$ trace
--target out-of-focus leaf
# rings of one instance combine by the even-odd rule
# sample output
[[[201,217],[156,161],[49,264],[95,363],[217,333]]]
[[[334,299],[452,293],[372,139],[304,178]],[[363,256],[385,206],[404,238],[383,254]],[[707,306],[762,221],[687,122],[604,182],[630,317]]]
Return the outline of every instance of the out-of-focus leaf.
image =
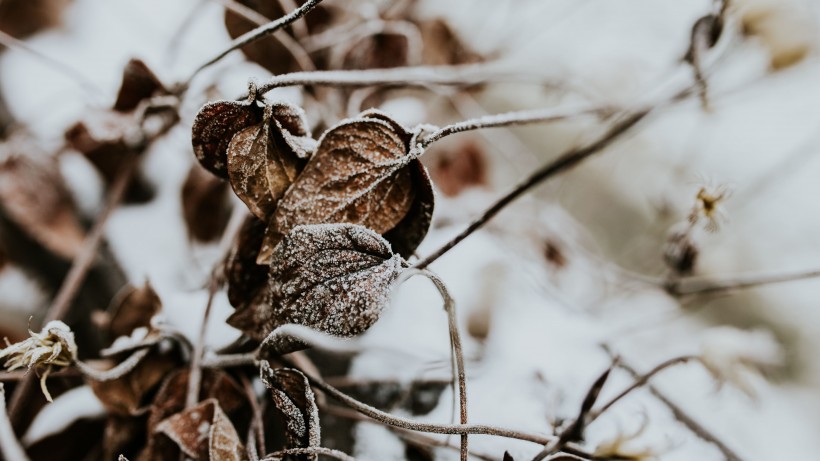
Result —
[[[31,140],[21,133],[13,135],[7,142],[0,144],[0,209],[32,238],[57,255],[67,259],[74,259],[83,243],[85,233],[79,223],[75,207],[54,158],[46,155],[38,150]]]
[[[89,385],[97,397],[110,413],[123,416],[133,416],[145,413],[150,402],[146,400],[158,386],[177,365],[176,361],[166,355],[161,355],[157,353],[151,353],[136,365],[132,371],[117,379],[106,381],[87,380]],[[110,367],[115,364],[109,363]]]
[[[228,198],[228,183],[212,175],[199,165],[193,164],[183,185],[181,195],[183,216],[189,235],[194,239],[199,241],[208,242],[218,239],[226,227],[230,217],[230,202]]]
[[[306,377],[299,370],[287,368],[272,369],[267,361],[263,361],[260,370],[261,379],[271,392],[272,399],[276,408],[285,422],[286,436],[288,443],[288,448],[299,448],[318,447],[321,442],[319,414],[314,394]],[[318,460],[318,455],[299,455],[289,457],[294,460],[314,461]]]

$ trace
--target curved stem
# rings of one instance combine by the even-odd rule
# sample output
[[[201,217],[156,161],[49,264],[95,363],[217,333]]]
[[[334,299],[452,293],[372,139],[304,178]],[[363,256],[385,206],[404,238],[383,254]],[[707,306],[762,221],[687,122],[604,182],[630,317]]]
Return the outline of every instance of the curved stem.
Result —
[[[95,381],[109,381],[117,379],[132,371],[150,352],[150,348],[138,349],[125,360],[121,362],[114,367],[108,370],[98,370],[79,360],[75,360],[74,364],[83,375]]]
[[[294,448],[277,451],[266,456],[260,461],[281,461],[286,455],[322,455],[343,461],[354,461],[356,459],[338,450],[321,447],[308,447],[306,448]]]

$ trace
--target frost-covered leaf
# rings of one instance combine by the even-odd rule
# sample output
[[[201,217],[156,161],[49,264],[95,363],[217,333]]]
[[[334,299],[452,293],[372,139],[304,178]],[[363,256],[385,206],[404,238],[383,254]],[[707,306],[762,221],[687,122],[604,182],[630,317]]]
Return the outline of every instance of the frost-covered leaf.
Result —
[[[366,113],[360,118],[346,121],[328,130],[321,138],[315,153],[302,173],[281,200],[275,212],[258,261],[269,262],[269,256],[282,236],[299,224],[343,223],[360,224],[381,234],[395,228],[415,205],[416,199],[421,193],[425,206],[415,208],[423,209],[432,208],[432,195],[427,197],[425,180],[429,181],[418,160],[409,157],[409,134],[397,123],[389,121],[389,117],[379,113]],[[408,238],[408,248],[417,239]],[[416,187],[415,181],[421,182],[421,187]],[[427,228],[422,219],[421,227]]]
[[[177,459],[178,448],[166,436],[157,434],[156,431],[162,421],[184,410],[188,381],[188,369],[177,372],[171,375],[165,380],[156,394],[148,418],[147,429],[149,436],[147,446],[140,454],[137,461],[151,461],[157,459]],[[236,423],[238,417],[244,418],[248,407],[245,393],[233,379],[224,372],[205,369],[203,373],[199,396],[199,400],[215,399],[219,404],[220,408]]]
[[[74,259],[83,243],[85,233],[79,223],[75,207],[54,158],[39,152],[29,139],[19,132],[6,142],[0,145],[0,210],[32,238],[51,251],[65,259]]]
[[[318,447],[321,441],[319,416],[315,396],[306,377],[299,370],[287,368],[272,369],[267,361],[263,361],[260,370],[261,379],[270,390],[274,405],[285,423],[286,437],[288,444],[288,448],[297,448]],[[317,455],[300,455],[290,457],[290,459],[297,460],[313,461],[317,460]]]
[[[185,221],[189,236],[198,241],[207,242],[218,239],[224,230],[230,218],[230,205],[227,182],[207,172],[204,168],[197,164],[193,164],[183,185],[181,195],[183,217]]]
[[[360,334],[375,323],[388,300],[390,286],[401,270],[402,258],[392,252],[389,243],[376,233],[359,225],[345,224],[323,224],[297,227],[285,237],[272,257],[270,276],[270,302],[253,305],[252,309],[233,315],[245,318],[246,334],[260,341],[277,327],[286,324],[300,324],[331,335],[349,337]],[[282,354],[288,350],[278,350]]]
[[[184,454],[196,461],[238,461],[247,459],[245,450],[233,425],[221,408],[216,399],[207,399],[198,405],[176,414],[160,422],[155,431],[164,434],[176,443]]]
[[[312,141],[307,132],[303,113],[296,108],[287,104],[280,104],[266,106],[263,122],[243,129],[234,135],[227,149],[228,173],[231,185],[237,195],[259,219],[267,220],[276,207],[277,203],[299,174],[305,163],[301,160],[309,155]]]
[[[234,135],[247,127],[261,123],[263,116],[263,108],[255,101],[249,100],[240,102],[234,101],[217,101],[209,103],[202,107],[195,118],[192,129],[192,144],[194,152],[201,165],[214,174],[223,178],[228,178],[226,152],[229,144]]]

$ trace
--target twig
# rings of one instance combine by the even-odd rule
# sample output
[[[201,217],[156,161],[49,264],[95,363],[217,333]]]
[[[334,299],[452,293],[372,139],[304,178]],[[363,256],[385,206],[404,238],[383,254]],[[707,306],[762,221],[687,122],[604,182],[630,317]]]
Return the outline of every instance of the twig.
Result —
[[[237,354],[228,354],[209,356],[203,357],[201,364],[202,368],[223,368],[249,366],[256,365],[257,360],[255,354],[256,353],[241,353]]]
[[[308,54],[299,42],[293,39],[290,35],[280,29],[272,35],[291,55],[303,71],[312,71],[316,70],[316,66]],[[271,20],[245,5],[234,0],[214,0],[222,5],[226,9],[236,14],[246,20],[258,26],[262,26],[270,22]],[[302,24],[298,22],[294,24]]]
[[[108,370],[98,370],[79,360],[75,360],[74,364],[82,374],[92,380],[101,382],[114,380],[119,378],[132,371],[148,354],[152,350],[149,348],[144,348],[138,350],[133,353],[126,359],[118,364],[114,367]]]
[[[425,137],[420,144],[419,148],[422,152],[431,144],[447,136],[458,133],[488,128],[506,127],[561,120],[586,115],[599,115],[604,116],[611,115],[615,110],[611,107],[595,107],[584,106],[568,108],[547,108],[519,111],[482,116],[474,119],[463,121],[443,127]]]
[[[587,158],[607,147],[643,119],[651,112],[652,108],[647,108],[629,114],[609,129],[605,134],[589,145],[568,151],[553,161],[537,170],[500,198],[467,226],[467,228],[446,244],[424,259],[416,263],[414,267],[421,269],[425,268],[482,226],[510,203],[541,182],[553,176],[577,165]]]
[[[356,410],[360,413],[386,425],[398,427],[413,431],[443,434],[480,434],[517,439],[544,445],[554,437],[531,434],[492,426],[472,424],[464,425],[449,425],[418,422],[412,419],[392,415],[355,399],[311,375],[303,372],[312,385],[323,391],[333,398]]]
[[[277,88],[304,85],[322,85],[340,87],[382,86],[427,87],[431,85],[470,86],[493,82],[549,84],[542,77],[498,69],[486,64],[471,64],[456,66],[423,66],[382,69],[320,71],[312,72],[296,72],[275,76],[257,88],[260,95]]]
[[[265,445],[265,436],[264,423],[262,415],[262,411],[258,401],[251,382],[244,373],[240,373],[240,379],[251,407],[252,413],[252,418],[249,430],[251,435],[255,435],[257,445],[258,453],[264,453],[267,451]]]
[[[5,395],[4,385],[0,382],[0,452],[6,460],[28,461],[28,457],[16,436],[14,430],[6,412]]]
[[[185,83],[183,88],[187,88],[195,76],[201,71],[220,60],[229,53],[246,45],[259,40],[289,25],[302,17],[308,12],[319,4],[323,0],[308,0],[297,9],[280,18],[265,25],[256,28],[238,37],[232,41],[229,47],[196,69]]]
[[[104,208],[98,216],[93,226],[87,235],[79,252],[46,314],[44,324],[52,320],[62,319],[66,314],[94,261],[99,246],[103,239],[106,225],[111,214],[121,201],[129,183],[136,170],[138,156],[136,152],[130,152],[125,159],[110,189],[109,198]],[[10,400],[9,409],[10,418],[13,423],[17,423],[19,419],[20,409],[29,396],[34,380],[34,375],[30,374],[17,386]]]
[[[635,390],[647,384],[649,380],[659,373],[669,368],[695,360],[700,360],[701,357],[690,355],[673,358],[665,361],[661,363],[648,372],[636,378],[632,385],[629,386],[598,409],[590,413],[587,418],[587,424],[594,421],[616,403]]]
[[[645,387],[672,412],[675,419],[682,423],[694,434],[701,439],[715,446],[724,456],[727,461],[742,461],[742,458],[738,455],[716,436],[709,431],[690,416],[682,409],[670,400],[654,386],[650,384]],[[637,380],[641,379],[641,374],[637,372],[634,368],[623,360],[620,360],[617,366],[624,370]],[[613,357],[613,352],[604,344],[603,349]]]
[[[734,290],[752,288],[765,285],[788,282],[820,277],[820,269],[813,270],[778,274],[758,274],[739,276],[731,278],[718,279],[714,278],[692,277],[678,279],[664,286],[672,296],[685,296],[721,293]]]
[[[22,50],[38,59],[47,65],[69,77],[88,93],[98,98],[104,94],[102,90],[83,75],[73,68],[62,62],[56,59],[46,55],[34,49],[24,42],[0,30],[0,44],[9,48]]]
[[[444,308],[448,317],[448,326],[450,334],[451,349],[455,359],[458,386],[460,417],[460,423],[465,426],[468,422],[467,413],[467,394],[466,375],[464,363],[462,345],[455,312],[455,302],[442,280],[435,274],[428,270],[417,270],[409,269],[402,274],[401,281],[405,281],[414,275],[423,275],[433,282],[442,297],[444,304]],[[468,434],[464,433],[461,436],[461,461],[467,461],[468,455]]]
[[[308,447],[306,448],[294,448],[282,450],[270,454],[259,461],[281,461],[286,455],[322,455],[343,461],[354,461],[356,459],[338,450],[321,447]]]
[[[208,288],[208,298],[203,316],[202,322],[191,360],[187,391],[185,403],[185,408],[192,408],[198,403],[202,374],[202,362],[205,343],[205,336],[214,298],[218,288],[218,283],[216,275],[211,275]]]

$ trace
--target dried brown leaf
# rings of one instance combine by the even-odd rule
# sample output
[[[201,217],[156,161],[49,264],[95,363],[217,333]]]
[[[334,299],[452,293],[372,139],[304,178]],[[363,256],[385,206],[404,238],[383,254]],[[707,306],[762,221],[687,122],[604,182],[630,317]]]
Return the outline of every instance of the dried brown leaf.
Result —
[[[315,141],[310,137],[303,111],[297,107],[284,103],[266,106],[263,123],[245,128],[233,136],[227,150],[228,172],[231,185],[239,198],[248,206],[252,213],[266,222],[278,202],[299,174],[304,166],[304,161],[315,148]]]
[[[143,101],[157,95],[165,95],[170,94],[152,71],[147,66],[144,62],[138,59],[131,59],[126,65],[123,74],[121,86],[114,106],[114,110],[122,112],[128,112],[134,110]]]
[[[194,239],[205,242],[213,241],[220,237],[225,229],[230,218],[230,202],[228,198],[228,186],[227,182],[210,174],[198,164],[193,164],[183,185],[181,194],[183,217],[185,221],[189,235]]]
[[[109,309],[110,320],[107,326],[109,335],[112,339],[130,335],[136,328],[149,327],[151,318],[161,310],[162,306],[161,300],[148,281],[146,280],[142,287],[129,286],[115,301]]]
[[[63,11],[69,4],[71,0],[5,0],[0,3],[0,30],[16,38],[23,38],[46,28],[57,26],[60,22]]]
[[[238,233],[230,254],[226,262],[225,271],[227,283],[227,293],[229,301],[235,308],[240,309],[252,302],[259,290],[267,291],[266,281],[269,267],[256,264],[256,258],[262,243],[266,227],[266,223],[253,216],[248,215]]]
[[[105,381],[88,380],[89,385],[97,397],[111,414],[126,416],[133,416],[145,413],[148,404],[146,400],[166,377],[177,365],[176,361],[166,355],[161,355],[157,353],[151,353],[138,364],[132,371],[117,379]],[[109,367],[113,367],[114,363],[107,360]]]
[[[6,142],[0,145],[0,209],[14,222],[35,240],[51,251],[65,259],[73,259],[81,248],[85,235],[77,217],[77,213],[54,157],[50,157],[39,151],[25,135],[18,133]]]
[[[196,156],[202,166],[212,173],[223,178],[228,178],[226,151],[234,135],[246,128],[261,123],[263,116],[263,108],[255,101],[215,101],[207,104],[200,109],[194,121],[192,129],[192,145]]]
[[[299,224],[344,223],[360,224],[382,234],[395,227],[407,214],[415,198],[411,169],[405,168],[412,160],[408,154],[404,131],[399,132],[389,123],[377,118],[361,118],[343,122],[328,130],[319,141],[316,152],[305,167],[302,173],[284,195],[272,217],[271,225],[257,262],[268,262],[271,253],[282,236]]]
[[[288,448],[299,448],[318,447],[321,442],[319,415],[315,397],[308,380],[301,372],[295,369],[286,368],[272,369],[267,361],[263,361],[260,370],[260,375],[263,382],[271,391],[272,399],[277,410],[285,423]],[[314,461],[318,460],[318,455],[298,455],[289,457],[294,460]]]
[[[238,461],[247,459],[245,450],[233,425],[227,416],[222,410],[216,399],[207,399],[196,406],[174,415],[159,423],[155,431],[165,435],[176,443],[184,454],[196,461]]]
[[[483,151],[473,142],[466,142],[459,145],[454,149],[438,152],[431,166],[431,172],[435,183],[445,196],[454,196],[471,187],[487,186],[487,163]]]
[[[342,60],[341,69],[364,69],[400,67],[409,65],[408,52],[409,41],[407,35],[396,33],[378,33],[366,37],[359,41],[352,44],[346,52]]]
[[[428,21],[424,21],[418,24],[422,37],[423,46],[422,57],[423,63],[427,65],[442,65],[465,64],[479,62],[482,60],[481,56],[469,50],[446,23],[441,18]]]
[[[184,410],[185,405],[188,377],[188,370],[181,370],[165,378],[151,406],[147,428],[149,436],[147,446],[140,454],[139,461],[151,461],[157,459],[174,459],[179,450],[164,436],[154,434],[162,421]],[[203,373],[203,377],[200,391],[199,400],[216,399],[220,407],[232,420],[236,424],[236,417],[242,415],[248,406],[245,393],[237,383],[225,373],[221,371],[205,369]]]
[[[261,340],[277,327],[286,324],[300,324],[334,336],[349,337],[361,334],[377,321],[383,308],[388,302],[390,286],[401,270],[402,258],[392,253],[389,243],[373,231],[359,225],[345,224],[323,224],[296,227],[284,238],[272,257],[270,277],[270,299],[268,303],[255,305],[241,316],[246,319],[253,318],[252,329],[244,331],[254,339]],[[276,352],[285,353],[292,344],[275,344],[268,344]]]

